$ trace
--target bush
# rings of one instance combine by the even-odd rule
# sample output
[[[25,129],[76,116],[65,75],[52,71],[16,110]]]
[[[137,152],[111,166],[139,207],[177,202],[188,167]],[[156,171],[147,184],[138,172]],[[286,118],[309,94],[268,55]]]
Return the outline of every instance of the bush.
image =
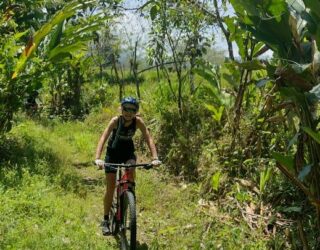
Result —
[[[199,158],[202,152],[202,148],[204,144],[208,143],[209,140],[215,136],[210,126],[204,124],[212,124],[213,122],[206,113],[207,111],[198,103],[192,103],[188,100],[184,101],[183,113],[181,116],[175,104],[171,103],[167,103],[167,105],[162,105],[161,112],[161,122],[158,136],[159,150],[161,154],[166,156],[166,162],[169,166],[170,171],[175,175],[180,175],[189,180],[196,180],[199,176],[198,168]]]

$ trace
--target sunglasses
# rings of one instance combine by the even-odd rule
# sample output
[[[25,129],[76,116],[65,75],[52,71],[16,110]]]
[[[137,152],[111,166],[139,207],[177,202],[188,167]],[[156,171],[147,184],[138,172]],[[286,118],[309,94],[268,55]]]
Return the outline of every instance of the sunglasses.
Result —
[[[123,109],[125,112],[132,113],[136,113],[137,111],[137,109],[124,106],[123,105]]]

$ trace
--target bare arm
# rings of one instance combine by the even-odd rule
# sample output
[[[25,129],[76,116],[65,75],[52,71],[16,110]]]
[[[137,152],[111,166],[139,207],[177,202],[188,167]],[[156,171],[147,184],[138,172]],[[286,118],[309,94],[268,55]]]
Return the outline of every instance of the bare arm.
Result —
[[[146,142],[154,160],[159,158],[158,157],[156,147],[150,134],[145,124],[141,118],[139,117],[136,118],[137,124],[137,128],[139,128],[142,133],[143,137],[145,138]]]
[[[104,131],[100,138],[99,142],[96,149],[96,159],[100,159],[103,148],[104,145],[106,141],[110,135],[112,131],[117,125],[118,117],[113,117],[115,118],[112,118],[107,127]]]

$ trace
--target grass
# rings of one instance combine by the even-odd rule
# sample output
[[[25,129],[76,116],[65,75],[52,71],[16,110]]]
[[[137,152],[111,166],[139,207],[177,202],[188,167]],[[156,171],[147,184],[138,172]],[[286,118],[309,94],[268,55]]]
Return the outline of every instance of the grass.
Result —
[[[22,183],[18,189],[11,189],[1,193],[0,200],[2,205],[0,209],[1,215],[0,226],[1,230],[0,245],[0,249],[105,249],[105,242],[99,234],[96,220],[89,220],[88,213],[92,204],[72,193],[66,193],[52,186],[41,176],[31,176],[24,174]]]
[[[104,173],[95,169],[91,164],[98,138],[105,126],[105,122],[114,114],[108,111],[103,114],[89,116],[85,122],[70,122],[62,123],[55,121],[50,125],[43,126],[30,121],[25,121],[13,129],[6,139],[9,144],[3,142],[0,147],[6,150],[8,158],[1,161],[0,198],[0,249],[117,249],[118,245],[114,237],[102,237],[99,226],[103,211],[102,200],[104,189]],[[142,170],[137,172],[137,189],[138,233],[139,249],[235,249],[267,249],[268,239],[258,230],[252,232],[242,219],[234,219],[240,215],[236,213],[232,214],[222,211],[216,203],[202,205],[199,194],[199,185],[181,183],[166,174],[167,166],[163,166],[156,170],[146,171]]]
[[[77,171],[79,159],[85,161],[90,159],[86,153],[94,143],[88,134],[79,135],[84,131],[80,124],[60,124],[54,127],[44,127],[28,121],[14,128],[7,138],[11,144],[6,149],[16,152],[5,162],[1,162],[0,199],[0,249],[105,249],[107,244],[115,247],[115,243],[110,243],[100,235],[98,212],[102,206],[101,202],[97,203],[92,197],[84,179]],[[96,196],[95,192],[91,193]]]
[[[199,190],[198,186],[194,184],[181,184],[172,182],[172,180],[161,177],[161,171],[150,171],[142,176],[138,176],[138,184],[137,195],[139,202],[139,224],[143,231],[140,235],[140,239],[148,245],[152,249],[233,249],[236,247],[240,249],[267,249],[267,240],[263,238],[261,232],[253,232],[243,221],[239,223],[231,215],[220,212],[217,205],[212,204],[208,205],[201,205],[201,201],[198,194]]]

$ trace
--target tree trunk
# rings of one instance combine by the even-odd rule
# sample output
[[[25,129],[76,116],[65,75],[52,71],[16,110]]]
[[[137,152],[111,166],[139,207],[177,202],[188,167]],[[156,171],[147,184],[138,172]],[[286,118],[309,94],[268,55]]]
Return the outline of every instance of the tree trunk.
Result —
[[[137,72],[138,68],[137,59],[137,53],[138,41],[136,41],[135,44],[134,55],[133,64],[133,68],[132,68],[135,81],[136,85],[136,90],[138,99],[140,99],[140,89],[138,76]]]
[[[120,79],[116,63],[115,55],[113,53],[112,58],[112,69],[113,69],[115,73],[115,77],[117,82],[119,86],[119,101],[121,101],[123,97],[123,87],[121,82]]]
[[[232,42],[230,40],[230,33],[224,26],[222,18],[221,20],[220,12],[219,12],[217,0],[214,0],[213,2],[214,4],[216,16],[218,23],[218,24],[224,35],[226,39],[228,48],[229,56],[232,61],[236,60],[234,58],[234,56]]]

